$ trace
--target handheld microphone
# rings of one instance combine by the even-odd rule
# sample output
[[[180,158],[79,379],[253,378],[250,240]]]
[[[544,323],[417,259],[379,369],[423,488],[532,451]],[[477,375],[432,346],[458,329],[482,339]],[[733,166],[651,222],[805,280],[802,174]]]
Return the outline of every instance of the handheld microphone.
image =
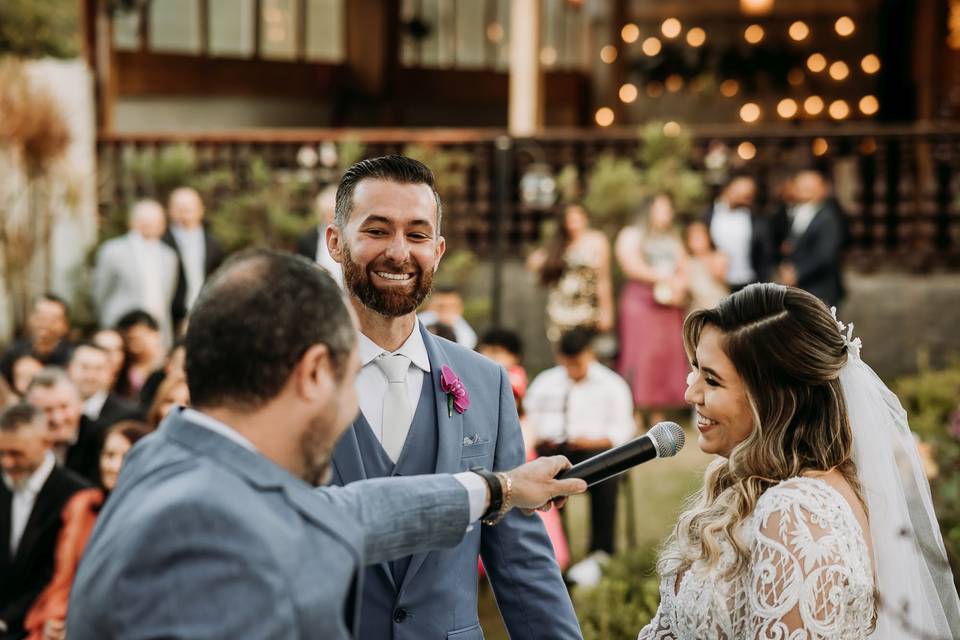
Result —
[[[685,436],[682,428],[674,422],[660,422],[645,434],[618,447],[605,451],[574,466],[556,475],[557,479],[578,478],[586,480],[588,487],[616,476],[635,466],[655,458],[673,457],[684,446]]]

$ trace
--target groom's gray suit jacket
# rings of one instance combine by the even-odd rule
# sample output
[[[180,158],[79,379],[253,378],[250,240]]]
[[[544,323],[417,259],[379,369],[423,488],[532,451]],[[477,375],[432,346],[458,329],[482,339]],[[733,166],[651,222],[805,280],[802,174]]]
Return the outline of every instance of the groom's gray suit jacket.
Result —
[[[363,596],[363,612],[357,637],[363,640],[471,640],[483,638],[477,613],[478,555],[482,558],[511,638],[531,640],[581,638],[580,628],[541,519],[514,510],[499,524],[492,527],[476,524],[456,548],[415,554],[399,561],[367,567]],[[526,458],[513,394],[505,370],[482,356],[430,333],[420,326],[432,370],[424,376],[423,389],[405,445],[395,465],[390,461],[361,413],[334,450],[332,483],[348,485],[367,478],[428,473],[456,473],[476,466],[504,471],[521,465]],[[471,405],[464,414],[448,410],[447,399],[440,386],[441,365],[447,364],[462,380],[471,398]]]
[[[470,519],[466,489],[450,475],[359,483],[350,487],[315,490],[260,455],[200,425],[189,422],[178,411],[128,454],[117,486],[102,511],[82,559],[71,593],[68,624],[70,640],[147,639],[347,639],[358,630],[365,563],[377,563],[429,548],[455,545],[462,537]]]

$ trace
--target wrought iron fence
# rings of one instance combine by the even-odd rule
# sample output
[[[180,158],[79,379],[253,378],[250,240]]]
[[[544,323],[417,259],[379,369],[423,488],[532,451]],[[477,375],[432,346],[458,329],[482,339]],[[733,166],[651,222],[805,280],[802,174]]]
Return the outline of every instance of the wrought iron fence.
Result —
[[[693,165],[703,169],[708,152],[720,145],[729,150],[732,161],[757,176],[759,188],[757,206],[769,212],[777,205],[777,186],[792,168],[812,162],[833,176],[837,194],[849,218],[848,262],[852,267],[863,270],[894,268],[909,271],[960,270],[960,125],[887,126],[843,124],[816,129],[789,127],[693,127]],[[502,131],[470,129],[264,130],[202,134],[105,134],[98,141],[101,210],[124,205],[134,197],[151,194],[151,186],[132,177],[128,162],[132,151],[159,150],[182,143],[192,146],[202,168],[232,168],[251,157],[260,157],[275,171],[304,171],[302,150],[326,143],[349,141],[363,143],[365,157],[402,152],[408,145],[467,154],[463,178],[445,192],[445,235],[451,246],[466,246],[482,255],[495,251],[516,252],[539,237],[541,223],[553,211],[534,208],[521,201],[518,180],[533,162],[544,162],[557,172],[567,165],[576,166],[582,179],[604,152],[634,157],[641,142],[635,129],[563,129],[547,131],[535,140],[508,140]]]

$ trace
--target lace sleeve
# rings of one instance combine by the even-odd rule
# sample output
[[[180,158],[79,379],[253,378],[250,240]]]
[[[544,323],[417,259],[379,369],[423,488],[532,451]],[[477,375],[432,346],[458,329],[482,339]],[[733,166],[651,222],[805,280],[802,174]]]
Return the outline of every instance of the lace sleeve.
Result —
[[[667,611],[671,605],[671,600],[672,594],[665,592],[669,588],[667,579],[661,579],[660,591],[661,597],[661,602],[653,619],[645,626],[640,630],[637,640],[677,640],[678,636],[673,629],[669,621],[670,616]]]
[[[848,553],[852,545],[848,538],[857,533],[849,528],[851,518],[836,517],[842,505],[821,495],[821,491],[801,485],[784,485],[771,489],[757,505],[756,542],[752,554],[750,571],[748,637],[755,640],[781,639],[802,640],[843,637],[846,609],[851,603],[850,583],[852,563],[856,563],[855,554]]]

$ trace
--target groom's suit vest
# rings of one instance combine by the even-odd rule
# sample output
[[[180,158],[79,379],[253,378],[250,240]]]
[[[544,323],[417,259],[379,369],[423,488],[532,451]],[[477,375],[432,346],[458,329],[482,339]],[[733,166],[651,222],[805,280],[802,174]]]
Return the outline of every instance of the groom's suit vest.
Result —
[[[389,458],[363,414],[359,414],[355,424],[357,438],[367,478],[431,474],[435,472],[438,448],[437,437],[437,413],[433,379],[429,373],[425,373],[419,401],[403,448],[396,464]],[[401,584],[411,560],[411,555],[389,563],[396,584]]]

